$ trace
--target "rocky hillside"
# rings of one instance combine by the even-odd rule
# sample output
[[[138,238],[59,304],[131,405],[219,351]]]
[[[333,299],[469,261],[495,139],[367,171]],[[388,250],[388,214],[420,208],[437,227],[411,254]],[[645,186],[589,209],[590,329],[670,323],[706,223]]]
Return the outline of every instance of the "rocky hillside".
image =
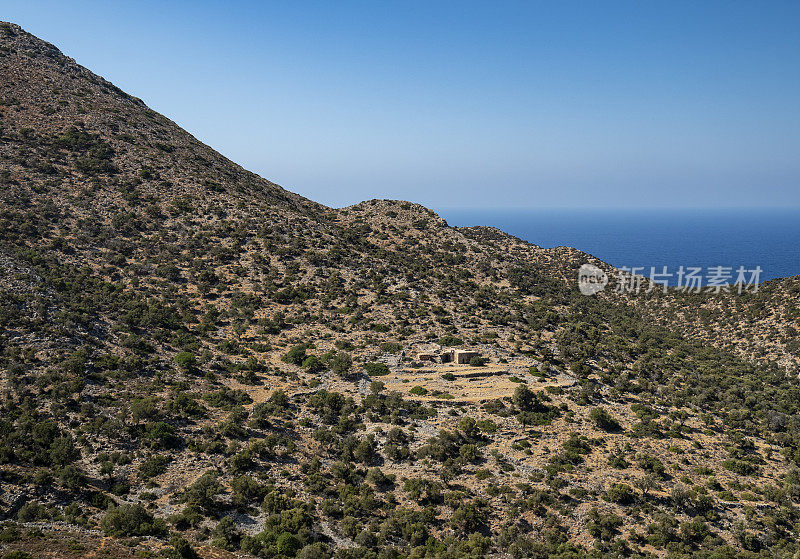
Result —
[[[242,169],[135,99],[13,24],[0,24],[0,281],[0,557],[52,556],[287,557],[375,557],[792,556],[800,551],[797,529],[800,488],[800,384],[797,377],[798,280],[775,282],[753,296],[712,299],[669,294],[632,298],[612,293],[582,297],[574,281],[581,263],[605,264],[573,248],[543,249],[490,228],[452,228],[432,211],[410,202],[374,200],[337,210],[314,203]],[[469,365],[420,361],[420,353],[441,354],[455,348],[479,352]]]

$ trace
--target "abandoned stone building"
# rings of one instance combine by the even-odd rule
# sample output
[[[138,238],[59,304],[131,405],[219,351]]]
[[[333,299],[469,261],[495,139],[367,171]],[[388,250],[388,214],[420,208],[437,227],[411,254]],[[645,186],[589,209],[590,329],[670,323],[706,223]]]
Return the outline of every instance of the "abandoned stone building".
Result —
[[[448,350],[441,352],[421,352],[417,354],[417,360],[421,362],[442,363],[469,364],[472,358],[481,356],[480,352],[472,350]]]

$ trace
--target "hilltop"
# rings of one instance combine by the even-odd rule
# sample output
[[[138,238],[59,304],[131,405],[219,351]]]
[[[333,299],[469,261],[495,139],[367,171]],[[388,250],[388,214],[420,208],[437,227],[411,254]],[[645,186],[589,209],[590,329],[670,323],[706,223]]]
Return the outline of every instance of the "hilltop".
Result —
[[[5,270],[0,284],[0,554],[22,551],[39,556],[138,556],[375,557],[792,556],[800,551],[796,527],[800,494],[799,279],[772,281],[755,294],[718,297],[668,294],[582,296],[575,285],[580,264],[608,265],[572,248],[544,249],[489,227],[455,228],[423,205],[376,199],[338,210],[318,204],[244,170],[145,105],[12,23],[0,23],[0,260]],[[468,365],[421,361],[419,353],[440,354],[452,349],[472,349],[482,356]]]

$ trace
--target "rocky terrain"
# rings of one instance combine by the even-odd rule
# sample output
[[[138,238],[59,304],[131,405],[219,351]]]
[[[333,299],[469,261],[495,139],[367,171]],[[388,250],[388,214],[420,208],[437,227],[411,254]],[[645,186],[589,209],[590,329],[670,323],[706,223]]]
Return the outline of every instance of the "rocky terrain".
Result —
[[[773,281],[751,294],[616,294],[612,288],[589,298],[578,293],[576,279],[581,263],[611,268],[574,248],[540,249],[490,227],[454,228],[430,210],[407,201],[373,200],[342,209],[324,207],[244,170],[143,104],[12,23],[0,25],[0,421],[0,557],[355,557],[796,557],[800,550],[797,526],[800,495],[800,341],[800,283],[797,278]],[[468,365],[419,361],[419,353],[440,354],[454,348],[480,352]]]

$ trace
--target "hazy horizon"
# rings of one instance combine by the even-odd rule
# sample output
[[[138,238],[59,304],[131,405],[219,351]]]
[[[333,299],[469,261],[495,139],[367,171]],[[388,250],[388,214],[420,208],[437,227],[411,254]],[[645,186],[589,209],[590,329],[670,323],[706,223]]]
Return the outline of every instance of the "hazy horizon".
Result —
[[[736,269],[741,265],[751,269],[761,267],[761,281],[800,275],[800,208],[740,208],[576,209],[453,209],[437,208],[437,213],[453,226],[483,225],[496,227],[517,237],[545,248],[560,246],[574,247],[616,267],[641,267],[645,276],[650,268],[666,266],[673,272],[681,266],[726,266]]]

